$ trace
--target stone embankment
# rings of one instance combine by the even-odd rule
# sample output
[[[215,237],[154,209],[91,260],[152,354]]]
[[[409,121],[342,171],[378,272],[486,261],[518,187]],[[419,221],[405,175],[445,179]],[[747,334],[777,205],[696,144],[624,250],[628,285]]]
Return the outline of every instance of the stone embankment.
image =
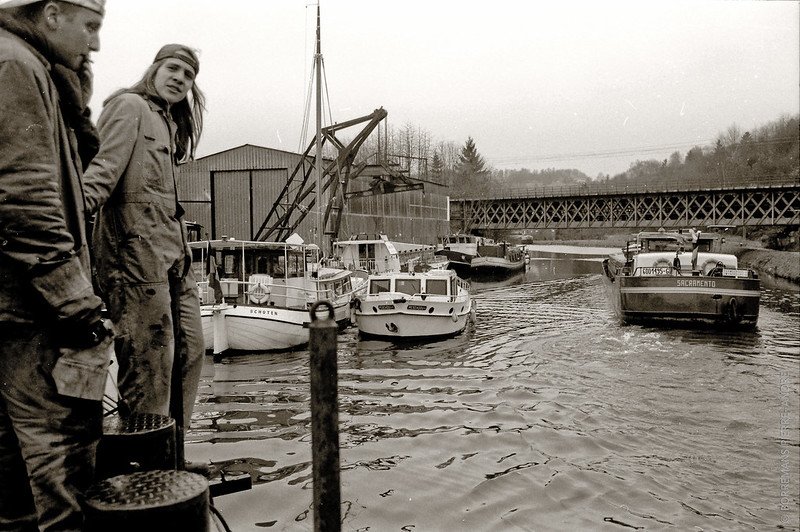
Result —
[[[748,248],[744,247],[732,251],[737,256],[740,265],[751,269],[796,283],[800,284],[800,252],[788,251],[781,251],[759,248]]]

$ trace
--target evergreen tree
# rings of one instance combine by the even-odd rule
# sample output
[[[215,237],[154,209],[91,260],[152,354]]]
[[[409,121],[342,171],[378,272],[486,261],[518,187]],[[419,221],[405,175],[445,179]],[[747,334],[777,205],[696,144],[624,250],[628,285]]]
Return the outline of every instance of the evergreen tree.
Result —
[[[442,184],[446,184],[444,181],[444,173],[445,165],[437,150],[434,154],[431,163],[431,177],[434,182]]]
[[[487,195],[493,189],[493,181],[491,175],[491,170],[487,168],[484,158],[478,152],[474,140],[470,136],[460,151],[454,170],[453,182],[451,188],[451,192],[454,197],[478,197]]]

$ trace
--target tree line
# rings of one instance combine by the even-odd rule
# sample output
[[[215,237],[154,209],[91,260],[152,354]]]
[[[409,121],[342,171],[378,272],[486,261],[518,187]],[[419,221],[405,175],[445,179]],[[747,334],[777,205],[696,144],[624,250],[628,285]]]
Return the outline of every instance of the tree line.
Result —
[[[373,135],[365,142],[361,153],[368,157],[390,162],[412,178],[449,187],[449,194],[455,198],[490,196],[499,189],[547,187],[605,182],[611,186],[675,184],[680,182],[705,183],[710,186],[752,184],[762,180],[779,178],[800,179],[800,115],[785,115],[753,130],[743,131],[735,124],[718,134],[715,143],[709,146],[695,145],[685,155],[675,150],[667,159],[635,160],[626,171],[613,175],[601,173],[593,179],[580,170],[550,168],[539,170],[497,170],[487,164],[471,136],[461,145],[451,141],[438,141],[422,128],[408,123],[400,128],[387,126]]]

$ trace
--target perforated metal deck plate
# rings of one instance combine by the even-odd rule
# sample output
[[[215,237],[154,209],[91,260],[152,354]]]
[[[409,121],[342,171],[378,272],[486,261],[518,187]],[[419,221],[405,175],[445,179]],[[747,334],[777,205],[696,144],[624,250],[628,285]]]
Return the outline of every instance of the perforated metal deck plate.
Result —
[[[85,503],[96,510],[105,511],[125,509],[138,510],[152,508],[166,507],[190,501],[203,495],[208,489],[208,482],[203,476],[185,471],[154,470],[140,472],[108,478],[90,487],[85,494]]]
[[[175,424],[175,420],[165,415],[142,413],[138,413],[127,416],[109,416],[103,419],[103,431],[104,435],[112,435],[139,434],[160,431]]]

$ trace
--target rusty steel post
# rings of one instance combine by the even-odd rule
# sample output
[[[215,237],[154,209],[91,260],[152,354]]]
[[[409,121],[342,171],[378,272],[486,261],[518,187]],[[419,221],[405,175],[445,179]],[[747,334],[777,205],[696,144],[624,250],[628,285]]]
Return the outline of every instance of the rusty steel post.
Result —
[[[329,301],[318,301],[310,309],[311,320],[309,327],[311,410],[313,490],[313,511],[315,532],[327,532],[341,530],[338,406],[337,342],[338,327],[334,319],[334,309]],[[327,307],[328,317],[318,318],[317,311]]]

